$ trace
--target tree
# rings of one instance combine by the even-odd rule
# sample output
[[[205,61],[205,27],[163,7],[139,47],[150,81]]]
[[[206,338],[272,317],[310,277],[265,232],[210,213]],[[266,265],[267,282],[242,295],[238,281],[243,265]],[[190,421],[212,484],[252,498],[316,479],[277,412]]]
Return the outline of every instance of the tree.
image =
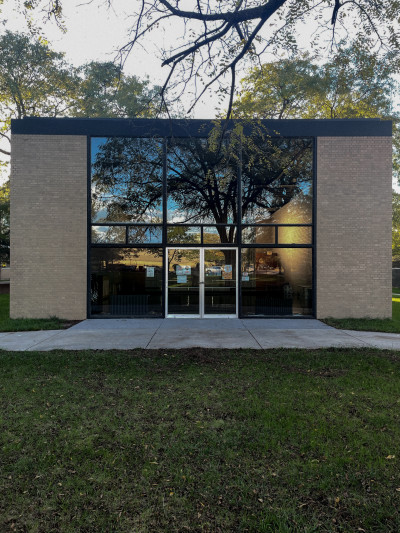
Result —
[[[158,116],[160,105],[159,88],[155,86],[151,87],[148,79],[141,80],[135,76],[126,76],[120,67],[111,62],[91,62],[78,69],[79,75],[79,81],[76,92],[76,96],[70,112],[72,116],[81,117],[96,117],[111,118],[128,117],[132,118],[136,117],[145,118]]]
[[[10,123],[13,118],[20,119],[29,116],[54,117],[65,116],[100,117],[154,117],[158,109],[157,101],[159,90],[155,87],[151,87],[148,80],[140,80],[134,76],[124,76],[120,67],[107,63],[92,62],[79,68],[74,68],[66,62],[64,54],[55,52],[41,39],[7,31],[0,39],[0,138],[4,141],[0,146],[0,152],[3,156],[0,166],[7,167],[10,154]],[[6,262],[9,252],[9,185],[0,188],[0,262]]]
[[[122,72],[121,68],[109,62],[103,63],[93,62],[78,68],[74,68],[66,62],[64,54],[55,52],[42,40],[17,33],[7,31],[0,39],[0,136],[10,142],[9,132],[11,118],[20,119],[29,116],[55,117],[66,116],[101,117],[146,117],[155,116],[158,111],[159,89],[151,86],[148,80],[140,80],[134,76],[125,76]],[[0,149],[4,155],[10,155],[9,147]]]
[[[293,118],[365,118],[381,117],[390,118],[395,117],[392,101],[392,97],[396,84],[392,76],[391,64],[386,57],[381,59],[354,46],[341,50],[329,61],[321,65],[317,63],[307,54],[299,58],[287,59],[269,63],[253,68],[241,82],[242,90],[233,107],[234,116],[241,118],[268,118],[272,119]]]
[[[77,81],[72,68],[65,60],[63,54],[52,51],[46,42],[36,39],[32,39],[25,35],[8,31],[0,38],[0,136],[10,142],[9,132],[11,118],[23,118],[27,116],[50,116],[54,117],[66,115],[71,104]],[[10,155],[9,148],[0,150],[5,155]]]
[[[253,68],[241,82],[242,90],[233,105],[233,116],[241,119],[268,118],[273,119],[288,118],[380,118],[393,120],[393,171],[395,179],[400,180],[400,130],[398,126],[400,117],[393,105],[393,96],[399,87],[394,78],[390,55],[380,58],[374,53],[369,53],[355,45],[340,51],[324,64],[319,64],[308,55],[269,63]]]

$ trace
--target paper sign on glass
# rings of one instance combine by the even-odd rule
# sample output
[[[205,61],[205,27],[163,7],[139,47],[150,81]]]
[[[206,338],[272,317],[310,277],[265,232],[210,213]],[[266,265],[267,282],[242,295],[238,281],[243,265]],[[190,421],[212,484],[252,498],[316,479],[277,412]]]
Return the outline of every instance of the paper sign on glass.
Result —
[[[232,280],[232,265],[224,265],[222,268],[222,279],[227,280]]]
[[[243,272],[242,275],[242,282],[248,282],[249,280],[249,273],[247,272]]]
[[[187,283],[187,276],[185,275],[177,275],[177,283],[179,284],[183,283]]]
[[[176,273],[178,276],[181,275],[191,275],[191,268],[190,266],[182,265],[176,265]]]
[[[146,277],[154,277],[155,273],[155,268],[153,267],[146,267]]]

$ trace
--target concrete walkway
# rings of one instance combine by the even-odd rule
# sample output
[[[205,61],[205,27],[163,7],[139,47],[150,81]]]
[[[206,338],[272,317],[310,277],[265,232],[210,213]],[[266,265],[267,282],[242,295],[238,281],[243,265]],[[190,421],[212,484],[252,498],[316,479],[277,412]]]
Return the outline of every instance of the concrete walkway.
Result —
[[[91,319],[82,322],[66,330],[26,332],[0,333],[0,349],[16,351],[35,351],[59,349],[73,350],[92,349],[113,349],[154,348],[173,349],[193,347],[218,348],[251,348],[255,349],[276,348],[306,348],[310,349],[332,347],[371,347],[400,350],[400,334],[366,332],[335,329],[313,319],[128,319]]]

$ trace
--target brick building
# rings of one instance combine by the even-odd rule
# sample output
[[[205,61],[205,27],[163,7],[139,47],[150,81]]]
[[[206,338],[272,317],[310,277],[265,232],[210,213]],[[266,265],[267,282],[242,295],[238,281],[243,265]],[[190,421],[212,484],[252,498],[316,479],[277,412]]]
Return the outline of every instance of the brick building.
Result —
[[[346,120],[280,120],[241,125],[232,121],[217,134],[211,121],[100,119],[29,119],[12,121],[11,224],[11,318],[57,316],[74,320],[90,317],[274,317],[278,316],[353,317],[391,317],[391,122],[372,119]]]

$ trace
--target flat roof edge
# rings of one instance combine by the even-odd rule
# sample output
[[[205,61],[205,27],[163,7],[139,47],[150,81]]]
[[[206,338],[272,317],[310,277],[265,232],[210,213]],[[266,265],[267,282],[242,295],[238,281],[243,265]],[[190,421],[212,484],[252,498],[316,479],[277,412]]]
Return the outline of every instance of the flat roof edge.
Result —
[[[137,119],[81,118],[47,118],[31,117],[33,118],[15,119],[11,121],[11,134],[50,135],[120,136],[136,136],[140,137],[157,136],[190,136],[199,137],[206,136],[215,124],[215,120],[189,119]],[[304,136],[316,137],[353,136],[392,137],[392,120],[375,119],[290,119],[253,121],[260,123],[269,131],[272,136],[290,136],[295,137]],[[250,127],[251,120],[241,121],[246,129]],[[231,120],[228,125],[229,130],[239,121]]]

